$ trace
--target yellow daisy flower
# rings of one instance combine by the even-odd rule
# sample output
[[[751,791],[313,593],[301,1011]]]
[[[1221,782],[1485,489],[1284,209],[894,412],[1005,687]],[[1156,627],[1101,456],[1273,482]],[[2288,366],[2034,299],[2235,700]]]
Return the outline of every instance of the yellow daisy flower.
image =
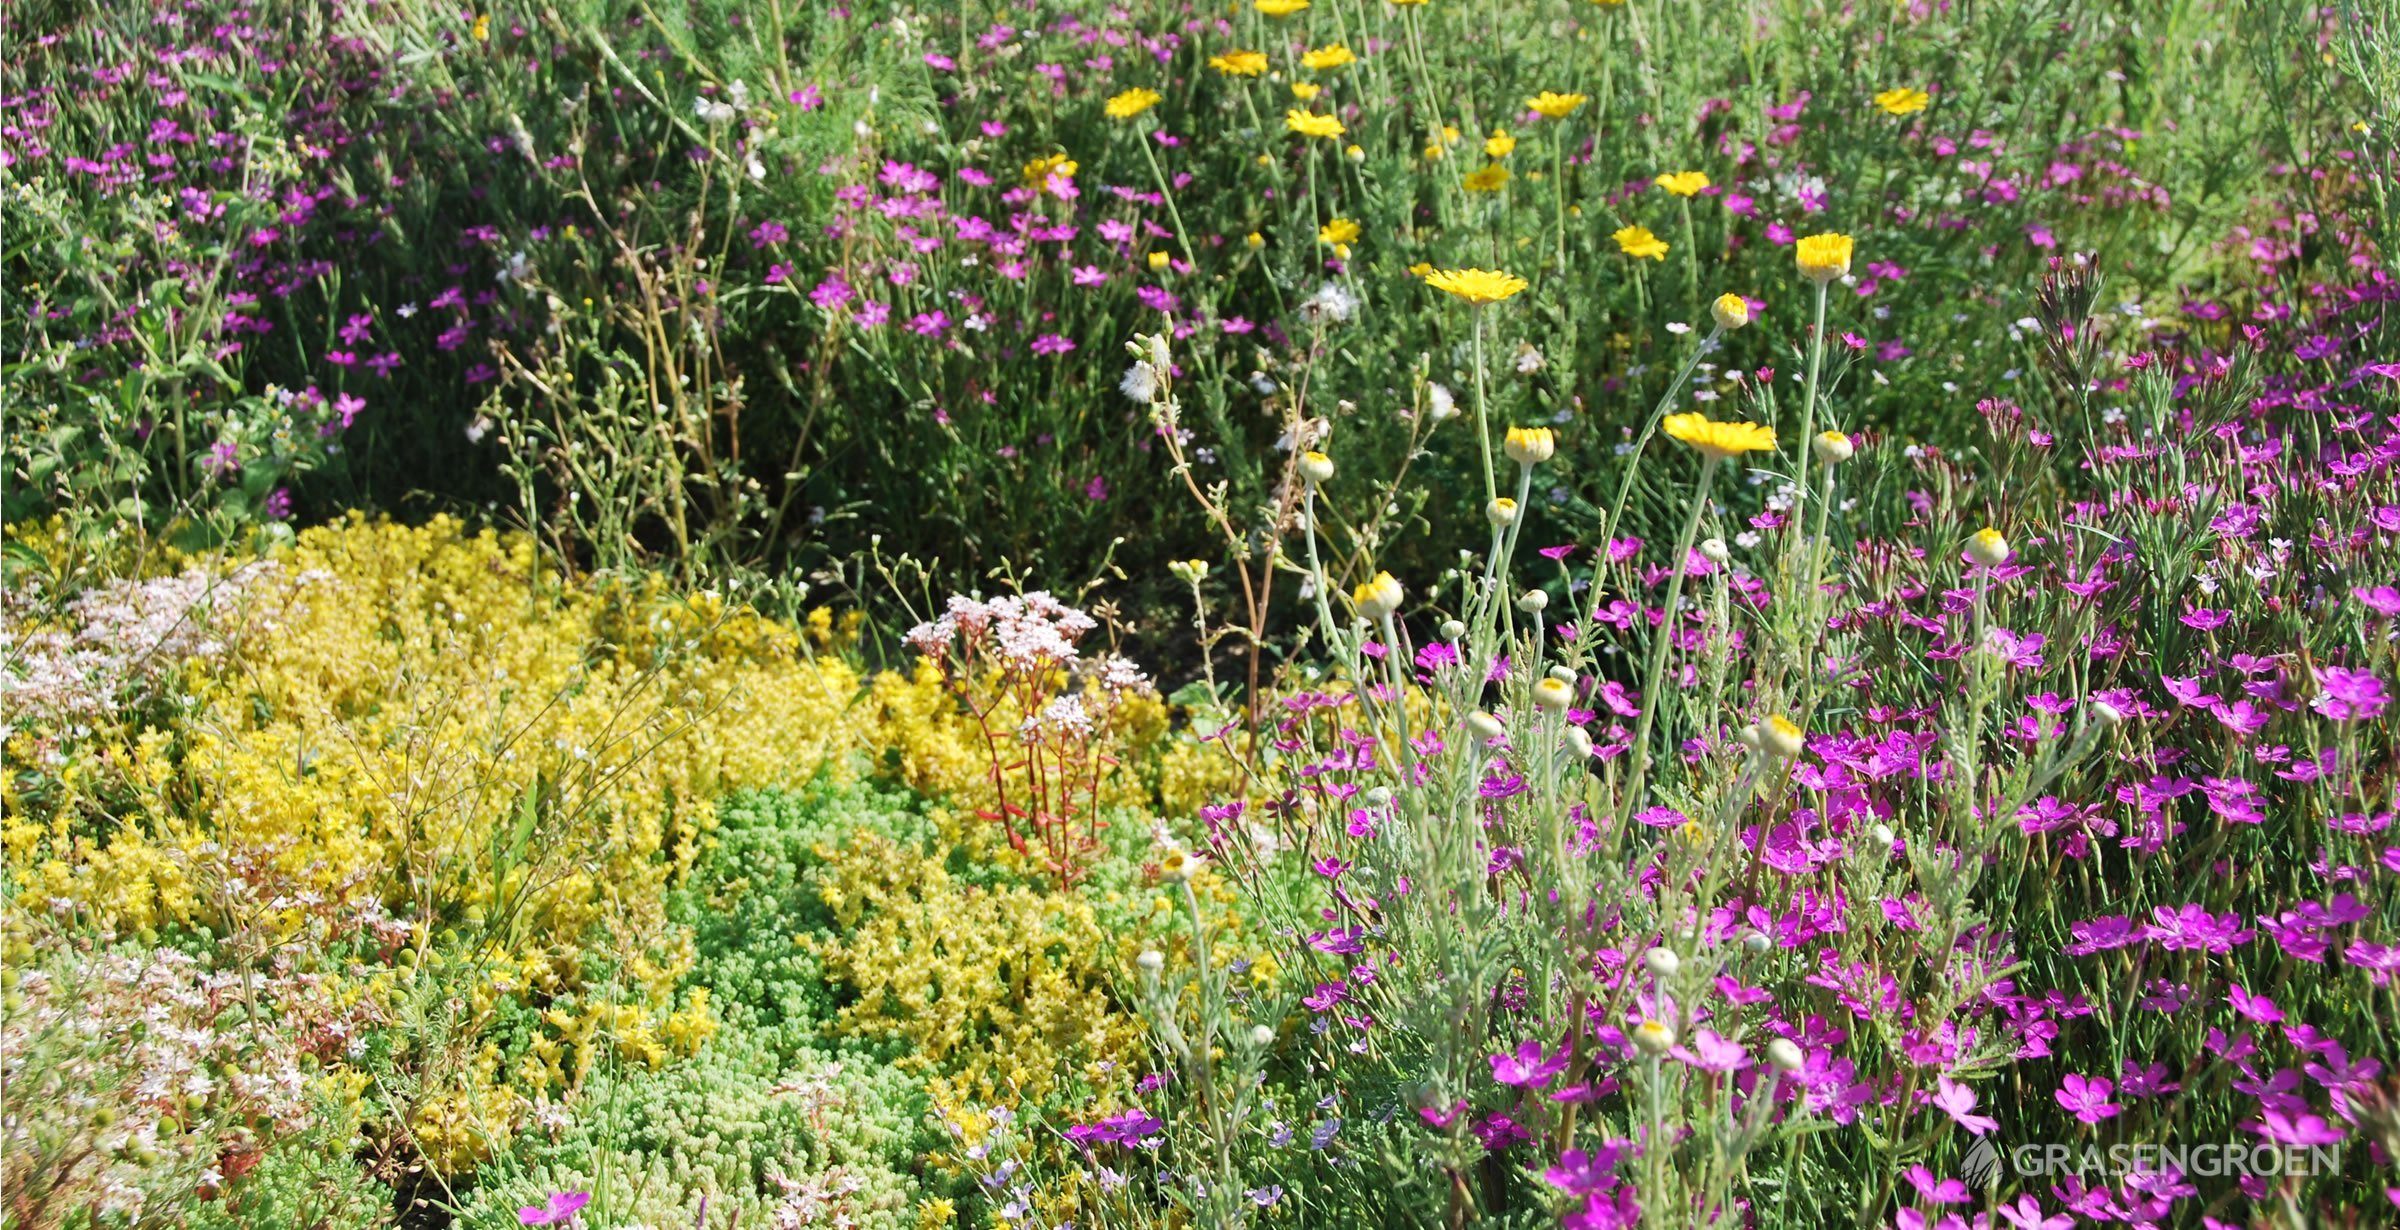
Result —
[[[1269,67],[1268,59],[1261,51],[1237,50],[1213,57],[1208,62],[1210,67],[1227,76],[1255,77],[1263,75]]]
[[[1526,107],[1547,119],[1561,119],[1575,111],[1588,100],[1587,96],[1577,93],[1562,94],[1545,90],[1536,97],[1526,100]]]
[[[1695,412],[1669,416],[1661,422],[1661,428],[1669,437],[1690,445],[1708,457],[1722,459],[1753,451],[1771,451],[1776,445],[1774,431],[1767,426],[1745,422],[1717,422]]]
[[[1330,139],[1341,137],[1346,129],[1334,116],[1315,114],[1297,109],[1288,109],[1286,116],[1287,130],[1306,136]]]
[[[1662,262],[1671,247],[1645,227],[1635,225],[1619,229],[1613,233],[1613,237],[1623,253],[1636,259],[1647,258]]]
[[[1122,92],[1110,98],[1105,105],[1106,114],[1111,118],[1124,119],[1134,117],[1151,108],[1163,100],[1163,96],[1157,92],[1149,89],[1136,87]]]
[[[1498,192],[1510,178],[1511,174],[1505,166],[1495,162],[1478,171],[1469,174],[1462,179],[1462,187],[1471,192]]]
[[[1654,181],[1655,185],[1678,197],[1689,198],[1697,195],[1709,187],[1712,182],[1706,173],[1698,171],[1686,171],[1659,175]]]
[[[1525,290],[1529,285],[1525,280],[1501,271],[1469,268],[1450,270],[1437,270],[1427,275],[1427,284],[1434,289],[1446,292],[1478,306],[1503,301]]]
[[[1356,56],[1345,46],[1339,42],[1305,52],[1301,59],[1302,66],[1314,71],[1326,71],[1356,62]]]
[[[1930,97],[1926,92],[1908,87],[1899,87],[1880,92],[1874,96],[1874,103],[1888,114],[1896,117],[1908,115],[1923,110],[1929,105]]]

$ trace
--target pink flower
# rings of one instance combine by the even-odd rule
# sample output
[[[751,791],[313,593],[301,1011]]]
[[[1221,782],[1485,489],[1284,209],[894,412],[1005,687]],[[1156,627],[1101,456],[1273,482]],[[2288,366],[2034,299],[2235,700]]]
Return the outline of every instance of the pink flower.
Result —
[[[1055,333],[1045,333],[1036,338],[1030,348],[1036,355],[1054,355],[1067,353],[1077,348],[1073,341]]]
[[[2328,1125],[2320,1116],[2304,1113],[2295,1114],[2269,1109],[2264,1112],[2261,1123],[2244,1125],[2244,1129],[2281,1144],[2303,1147],[2336,1143],[2344,1139],[2344,1134]]]
[[[1997,1121],[1990,1117],[1971,1113],[1980,1098],[1972,1089],[1953,1080],[1945,1074],[1937,1077],[1937,1090],[1929,1095],[1923,1095],[1930,1104],[1940,1109],[1960,1126],[1973,1135],[1981,1136],[1997,1128]]]
[[[2238,1015],[2261,1024],[2272,1024],[2284,1020],[2284,1014],[2271,999],[2264,996],[2254,996],[2243,986],[2236,984],[2230,987],[2228,1001]]]
[[[2335,721],[2349,721],[2371,719],[2384,714],[2390,699],[2381,680],[2373,672],[2335,667],[2322,667],[2315,672],[2320,690],[2310,705],[2317,712]]]
[[[2115,1086],[2108,1078],[2087,1078],[2079,1074],[2068,1074],[2055,1097],[2059,1104],[2084,1123],[2095,1124],[2122,1112],[2123,1107],[2107,1101]]]
[[[2076,1218],[2067,1214],[2045,1217],[2038,1199],[2031,1195],[2021,1195],[2014,1205],[2001,1205],[1998,1210],[2005,1221],[2021,1230],[2073,1230]]]
[[[563,1224],[573,1221],[590,1199],[589,1192],[554,1192],[541,1207],[521,1207],[518,1211],[520,1223],[527,1226]]]
[[[1567,1066],[1569,1056],[1563,1048],[1554,1055],[1545,1055],[1541,1042],[1537,1039],[1525,1041],[1513,1052],[1495,1053],[1489,1056],[1494,1081],[1503,1085],[1523,1087],[1545,1084]]]

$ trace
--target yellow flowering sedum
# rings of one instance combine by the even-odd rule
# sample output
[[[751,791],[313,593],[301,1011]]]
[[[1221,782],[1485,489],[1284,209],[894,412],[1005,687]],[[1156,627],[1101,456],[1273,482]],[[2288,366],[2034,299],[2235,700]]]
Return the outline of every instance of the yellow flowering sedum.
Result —
[[[1669,416],[1661,422],[1661,428],[1668,436],[1691,446],[1710,457],[1722,459],[1748,452],[1773,450],[1776,443],[1773,430],[1767,426],[1745,422],[1722,422],[1710,420],[1696,411]]]
[[[1027,185],[1037,187],[1045,183],[1052,174],[1071,180],[1078,172],[1079,165],[1062,153],[1055,153],[1044,157],[1030,160],[1022,166],[1022,178]]]
[[[1426,276],[1427,285],[1478,306],[1506,300],[1526,289],[1529,285],[1524,279],[1499,271],[1474,268],[1437,270]]]

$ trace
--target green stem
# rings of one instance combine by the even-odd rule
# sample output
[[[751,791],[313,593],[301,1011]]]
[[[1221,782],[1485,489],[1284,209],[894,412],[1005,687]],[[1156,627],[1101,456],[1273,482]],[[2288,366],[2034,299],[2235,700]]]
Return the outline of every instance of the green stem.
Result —
[[[1484,349],[1484,324],[1482,308],[1474,309],[1473,354],[1475,373],[1476,410],[1478,427],[1478,440],[1487,505],[1498,496],[1495,468],[1492,455],[1488,417]]]
[[[1634,763],[1629,778],[1629,788],[1621,801],[1621,811],[1628,816],[1641,806],[1646,785],[1650,738],[1662,700],[1661,685],[1668,648],[1671,644],[1689,556],[1708,502],[1709,491],[1719,459],[1711,455],[1705,459],[1695,485],[1693,503],[1673,557],[1673,568],[1665,602],[1665,612],[1653,640],[1641,698],[1642,713],[1633,744]],[[1623,832],[1622,817],[1615,831]]]

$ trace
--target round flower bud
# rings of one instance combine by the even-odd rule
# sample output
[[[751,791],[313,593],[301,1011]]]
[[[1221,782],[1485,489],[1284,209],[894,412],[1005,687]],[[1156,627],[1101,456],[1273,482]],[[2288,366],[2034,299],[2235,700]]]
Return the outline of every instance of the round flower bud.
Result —
[[[1888,824],[1878,823],[1872,827],[1871,834],[1878,843],[1888,847],[1895,841],[1895,833]]]
[[[1510,459],[1524,466],[1532,466],[1549,460],[1555,453],[1555,437],[1549,428],[1512,427],[1507,430],[1503,450]]]
[[[1565,711],[1573,700],[1573,691],[1571,687],[1553,678],[1544,678],[1535,684],[1532,690],[1533,700],[1538,707],[1548,712],[1557,713]]]
[[[1145,973],[1154,974],[1163,969],[1164,955],[1158,949],[1143,950],[1136,958],[1136,964]]]
[[[1298,464],[1299,472],[1308,483],[1320,485],[1331,478],[1335,471],[1334,463],[1326,454],[1316,451],[1303,452]]]
[[[1847,275],[1853,259],[1854,243],[1852,237],[1836,233],[1824,233],[1800,238],[1795,247],[1796,265],[1801,276],[1813,282],[1823,284]]]
[[[1579,680],[1575,671],[1563,665],[1551,667],[1547,673],[1548,677],[1563,683],[1573,685]]]
[[[1643,959],[1645,967],[1656,977],[1662,979],[1672,979],[1680,971],[1680,958],[1673,950],[1663,947],[1652,947],[1645,952]]]
[[[1531,590],[1520,596],[1516,604],[1519,610],[1528,614],[1537,614],[1546,609],[1548,602],[1547,592],[1540,590]]]
[[[1360,585],[1353,591],[1352,598],[1360,614],[1369,619],[1380,620],[1388,617],[1398,610],[1404,598],[1404,590],[1400,583],[1387,572],[1379,572],[1374,579]]]
[[[1194,869],[1194,861],[1189,853],[1176,846],[1168,846],[1162,852],[1158,860],[1160,879],[1167,884],[1178,884],[1189,880]]]
[[[1270,1026],[1262,1024],[1253,1027],[1250,1037],[1253,1046],[1263,1049],[1271,1045],[1276,1037],[1276,1031]]]
[[[1793,759],[1803,751],[1803,734],[1799,727],[1781,715],[1774,715],[1762,722],[1758,729],[1761,749],[1780,759]]]
[[[1443,622],[1439,627],[1438,631],[1443,640],[1455,642],[1464,636],[1467,630],[1466,626],[1462,621],[1451,619]]]
[[[1730,554],[1727,544],[1720,538],[1710,537],[1700,543],[1698,549],[1700,554],[1711,563],[1721,566],[1729,562]]]
[[[1356,144],[1351,144],[1345,151],[1345,158],[1354,164],[1363,163],[1365,159],[1366,154],[1362,147]]]
[[[1570,726],[1566,732],[1565,740],[1571,753],[1579,759],[1587,759],[1592,756],[1594,749],[1593,739],[1589,732],[1579,726]]]
[[[1748,724],[1736,729],[1731,736],[1735,743],[1757,751],[1761,746],[1760,730],[1756,724]]]
[[[1776,1038],[1766,1046],[1766,1055],[1769,1063],[1781,1073],[1796,1073],[1805,1065],[1806,1057],[1800,1048],[1787,1038]]]
[[[1663,1055],[1675,1045],[1676,1037],[1673,1027],[1657,1020],[1644,1020],[1633,1032],[1633,1042],[1640,1051],[1653,1056]]]
[[[1488,503],[1485,510],[1487,521],[1495,528],[1508,526],[1516,520],[1518,508],[1516,501],[1507,497],[1498,497]]]
[[[1364,800],[1369,806],[1378,808],[1389,805],[1394,796],[1392,790],[1385,786],[1378,786],[1365,793]]]
[[[1478,710],[1472,713],[1466,719],[1467,728],[1478,740],[1486,742],[1500,738],[1505,733],[1505,728],[1499,719],[1487,712]]]
[[[1747,301],[1739,294],[1727,293],[1718,297],[1711,305],[1712,318],[1718,327],[1727,331],[1739,330],[1750,322],[1751,314]]]
[[[2113,728],[2122,724],[2125,719],[2124,713],[2115,706],[2103,700],[2093,700],[2090,706],[2092,720],[2104,728]]]
[[[1985,567],[1996,567],[2009,559],[2013,552],[2006,538],[1998,530],[1986,527],[1970,538],[1965,553],[1972,562]]]
[[[1812,443],[1814,454],[1818,461],[1827,465],[1834,465],[1848,460],[1855,454],[1855,446],[1848,436],[1838,431],[1829,430],[1820,433]]]
[[[1771,946],[1771,941],[1763,932],[1753,931],[1744,937],[1742,944],[1744,951],[1750,955],[1762,955],[1768,951]]]

